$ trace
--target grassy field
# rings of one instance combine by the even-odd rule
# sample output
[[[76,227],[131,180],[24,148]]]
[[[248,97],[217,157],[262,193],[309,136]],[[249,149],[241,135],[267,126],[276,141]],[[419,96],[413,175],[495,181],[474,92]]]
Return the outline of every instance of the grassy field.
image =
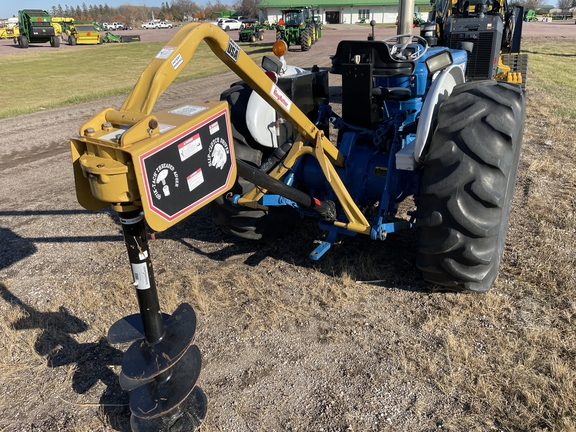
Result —
[[[576,45],[572,42],[559,42],[558,40],[528,39],[523,42],[523,51],[529,55],[529,83],[531,87],[545,93],[556,101],[553,106],[552,117],[558,116],[563,119],[576,119],[576,79],[574,79],[574,64],[576,60]]]
[[[0,119],[36,111],[128,93],[134,85],[138,77],[165,43],[158,43],[112,44],[101,47],[91,47],[87,49],[37,53],[29,51],[22,55],[4,57],[0,63],[0,94],[6,95],[7,103],[0,105]],[[547,93],[559,101],[554,107],[554,114],[562,118],[576,119],[576,80],[572,79],[573,71],[570,66],[576,58],[576,48],[573,43],[567,42],[558,50],[558,41],[527,39],[523,44],[523,52],[528,53],[530,58],[529,82],[532,87]],[[223,63],[211,61],[214,55],[206,44],[202,43],[191,60],[174,82],[184,82],[229,70]],[[243,49],[257,62],[264,51],[269,51],[269,47],[254,45],[244,45]]]
[[[529,54],[526,128],[509,234],[499,276],[491,292],[480,296],[428,292],[413,264],[414,245],[410,234],[381,243],[345,238],[321,262],[297,261],[317,233],[304,230],[280,245],[252,247],[221,236],[206,214],[197,214],[158,237],[154,246],[155,269],[163,289],[162,306],[170,312],[182,301],[189,301],[202,317],[201,345],[209,354],[203,387],[216,401],[203,431],[233,430],[225,417],[250,419],[262,414],[254,430],[290,430],[264,426],[262,422],[275,416],[296,422],[292,430],[318,430],[334,419],[337,426],[323,430],[399,430],[498,431],[576,431],[576,150],[576,81],[573,76],[576,45],[573,41],[530,39],[523,42],[523,51]],[[123,244],[91,243],[94,252],[90,268],[105,275],[102,279],[86,274],[63,279],[49,299],[37,298],[34,308],[25,306],[7,291],[15,280],[0,282],[4,318],[0,324],[0,381],[10,383],[20,380],[4,404],[24,404],[34,414],[45,403],[64,404],[68,419],[56,411],[52,430],[88,432],[116,430],[105,410],[115,408],[113,404],[83,404],[85,400],[97,401],[106,386],[94,387],[84,394],[77,389],[95,376],[113,381],[117,378],[107,368],[93,369],[92,353],[108,349],[109,363],[117,366],[121,354],[101,341],[112,321],[135,308]],[[0,93],[23,100],[23,112],[126,92],[162,44],[103,46],[113,54],[114,62],[92,57],[93,50],[83,50],[82,68],[61,69],[40,88],[33,79],[13,86],[0,82]],[[59,52],[36,57],[31,54],[0,63],[0,76],[42,60],[56,67],[65,64]],[[116,235],[118,226],[105,212],[84,214],[77,223]],[[400,428],[393,422],[368,417],[373,413],[396,413],[427,427]],[[6,417],[0,431],[19,430],[20,421],[42,430],[40,421]],[[273,383],[284,381],[273,405],[260,398]],[[331,399],[337,403],[321,408],[330,414],[315,423],[315,402]],[[64,362],[54,347],[68,347],[68,358],[84,360]],[[126,68],[116,67],[123,55],[139,59]],[[59,96],[61,89],[78,85],[78,94]],[[217,70],[193,71],[188,67],[183,79],[191,79],[193,73],[210,74]],[[42,267],[50,287],[60,280]],[[303,393],[306,409],[289,403]],[[232,370],[238,357],[248,358],[245,365]],[[93,92],[95,79],[108,91]],[[61,304],[68,305],[79,322],[74,321]],[[302,362],[312,357],[302,379]],[[257,373],[270,370],[270,382]],[[342,402],[338,394],[355,395]],[[0,116],[16,115],[16,111],[4,111]],[[389,396],[390,408],[381,407]],[[336,367],[330,355],[339,356]],[[90,351],[84,346],[101,344]]]
[[[5,102],[0,107],[0,119],[66,105],[129,93],[139,76],[165,44],[164,42],[148,43],[112,44],[73,50],[59,50],[55,52],[39,53],[30,50],[23,54],[4,57],[0,63],[0,94],[6,95]],[[182,82],[227,71],[229,69],[222,62],[213,61],[214,55],[205,43],[201,43],[192,59],[180,73],[175,82]],[[243,48],[253,59],[259,61],[264,51],[270,52],[269,46],[244,44]]]

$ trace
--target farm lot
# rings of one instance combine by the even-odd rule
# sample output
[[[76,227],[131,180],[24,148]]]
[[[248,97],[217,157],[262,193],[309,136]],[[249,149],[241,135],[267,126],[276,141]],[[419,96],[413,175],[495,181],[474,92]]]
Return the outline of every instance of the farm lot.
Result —
[[[201,431],[492,431],[576,431],[576,175],[574,138],[576,129],[576,89],[573,66],[576,55],[576,24],[555,23],[525,23],[523,49],[530,57],[525,137],[506,248],[498,279],[489,294],[476,296],[431,292],[415,267],[415,233],[407,232],[380,243],[359,237],[341,239],[318,263],[306,258],[322,236],[314,223],[302,223],[283,240],[273,244],[248,244],[221,232],[211,221],[210,211],[204,209],[149,242],[162,307],[169,314],[183,301],[192,304],[198,316],[197,343],[204,359],[199,384],[209,398],[208,414]],[[68,141],[86,120],[105,107],[120,107],[125,95],[0,120],[0,312],[4,318],[0,323],[0,431],[129,431],[128,395],[118,385],[117,375],[125,346],[110,346],[104,338],[112,322],[137,311],[129,264],[117,217],[111,210],[87,212],[78,205],[75,194]],[[236,78],[231,72],[171,86],[159,100],[155,110],[165,109],[187,100],[216,99]],[[367,37],[369,26],[328,28],[309,52],[289,51],[286,61],[301,66],[328,66],[338,40]],[[176,29],[139,32],[166,42]],[[8,41],[0,42],[0,56],[23,54]],[[336,105],[340,97],[337,77],[330,76],[332,104]],[[39,58],[50,46],[29,49]],[[377,37],[392,34],[394,29],[378,29]],[[273,32],[267,30],[264,45],[273,41]],[[98,51],[107,47],[65,47]],[[1,100],[17,103],[4,94]]]

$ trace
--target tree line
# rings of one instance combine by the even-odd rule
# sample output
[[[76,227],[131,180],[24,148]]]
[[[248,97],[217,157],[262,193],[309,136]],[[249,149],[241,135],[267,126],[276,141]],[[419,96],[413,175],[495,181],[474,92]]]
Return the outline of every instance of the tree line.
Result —
[[[240,15],[250,18],[258,18],[259,14],[258,4],[260,0],[237,0],[234,4],[230,5],[223,3],[219,0],[213,3],[209,2],[202,7],[192,0],[174,0],[162,2],[161,7],[153,6],[149,7],[145,5],[135,6],[127,3],[117,7],[111,7],[106,4],[92,5],[83,4],[74,6],[64,5],[64,8],[59,4],[50,8],[49,13],[54,17],[63,17],[72,18],[77,21],[100,22],[121,22],[134,24],[140,21],[148,21],[152,19],[152,13],[155,19],[177,21],[187,21],[211,19],[215,19],[222,16],[216,12],[227,11],[236,11]]]
[[[512,6],[523,6],[525,11],[531,9],[537,11],[537,12],[541,10],[542,6],[549,4],[546,0],[514,0],[508,3]],[[570,9],[576,7],[576,0],[557,0],[557,8],[560,9],[564,12],[566,12]]]

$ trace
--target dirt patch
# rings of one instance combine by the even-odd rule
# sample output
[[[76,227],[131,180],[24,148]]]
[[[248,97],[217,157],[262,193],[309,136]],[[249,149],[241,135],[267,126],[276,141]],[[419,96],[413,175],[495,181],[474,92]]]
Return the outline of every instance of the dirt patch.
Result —
[[[224,234],[211,223],[210,213],[204,209],[150,242],[162,309],[170,314],[181,301],[193,304],[200,323],[196,339],[205,363],[198,383],[209,396],[209,410],[203,431],[295,430],[300,431],[560,430],[574,429],[574,393],[564,393],[574,380],[576,350],[573,339],[576,305],[560,293],[574,288],[574,276],[561,276],[563,269],[574,268],[574,258],[561,250],[572,250],[575,239],[571,223],[545,228],[529,213],[532,194],[574,196],[574,184],[540,176],[529,168],[541,153],[556,149],[552,124],[543,128],[539,107],[546,95],[529,95],[529,118],[524,152],[503,266],[493,291],[483,297],[431,293],[415,268],[415,238],[412,232],[390,237],[385,243],[358,238],[343,238],[319,263],[306,258],[322,236],[314,223],[305,223],[281,242],[266,245],[246,243]],[[89,213],[77,205],[68,142],[82,123],[106,106],[119,107],[125,98],[119,97],[0,120],[0,239],[1,379],[0,430],[129,431],[127,395],[118,385],[117,374],[125,346],[110,346],[104,338],[110,325],[122,316],[137,312],[127,257],[116,216],[107,209]],[[188,100],[218,98],[219,93],[238,78],[231,73],[170,87],[155,107],[162,110]],[[293,49],[287,56],[289,64],[327,66],[338,40],[366,37],[369,27],[326,29],[321,40],[306,54]],[[539,37],[575,37],[576,25],[531,23],[524,28],[554,30]],[[167,40],[174,30],[138,31],[143,37]],[[535,292],[530,278],[550,280],[549,293]],[[338,77],[331,77],[332,95],[338,97]],[[574,214],[573,202],[567,199],[564,214]],[[377,30],[377,38],[393,34],[393,29]],[[13,53],[22,52],[4,43],[1,48]],[[100,49],[99,47],[63,47],[59,49]],[[273,32],[267,32],[265,43],[272,43]],[[553,403],[547,398],[551,394],[559,395]],[[552,339],[563,341],[550,347]]]

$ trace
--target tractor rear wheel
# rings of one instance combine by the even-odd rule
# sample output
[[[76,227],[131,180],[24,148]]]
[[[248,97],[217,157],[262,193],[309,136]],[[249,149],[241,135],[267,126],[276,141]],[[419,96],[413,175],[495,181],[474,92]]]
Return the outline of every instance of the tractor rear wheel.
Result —
[[[300,34],[300,38],[301,48],[302,51],[307,51],[310,49],[311,43],[311,37],[310,33],[309,28],[304,28]]]
[[[238,237],[249,240],[264,241],[272,241],[281,236],[299,219],[298,211],[288,207],[269,207],[269,210],[265,211],[236,206],[223,196],[220,196],[211,203],[212,214],[214,223],[223,227],[225,231]],[[269,156],[273,149],[261,146],[251,137],[246,124],[246,113],[248,101],[253,90],[244,82],[233,86],[221,94],[220,100],[226,100],[230,107],[230,113],[236,158],[247,162],[256,167],[260,166],[264,158]],[[252,189],[254,185],[239,177],[229,194],[242,194]]]
[[[276,41],[281,40],[283,40],[286,44],[286,49],[288,50],[290,46],[289,39],[283,32],[279,31],[277,31],[276,36]]]
[[[60,38],[56,36],[54,37],[52,37],[50,41],[50,45],[53,47],[59,47],[60,45]]]
[[[76,39],[74,35],[69,35],[68,40],[68,41],[71,46],[75,46],[76,44]]]
[[[424,163],[417,222],[418,230],[418,247],[417,266],[423,273],[425,279],[450,291],[479,293],[488,291],[496,278],[502,257],[509,221],[513,194],[518,168],[525,114],[525,100],[520,86],[492,81],[482,81],[457,85],[447,101],[440,106],[438,117],[438,125]]]
[[[250,37],[250,41],[254,43],[255,41],[256,43],[256,35],[254,34],[253,33]]]

